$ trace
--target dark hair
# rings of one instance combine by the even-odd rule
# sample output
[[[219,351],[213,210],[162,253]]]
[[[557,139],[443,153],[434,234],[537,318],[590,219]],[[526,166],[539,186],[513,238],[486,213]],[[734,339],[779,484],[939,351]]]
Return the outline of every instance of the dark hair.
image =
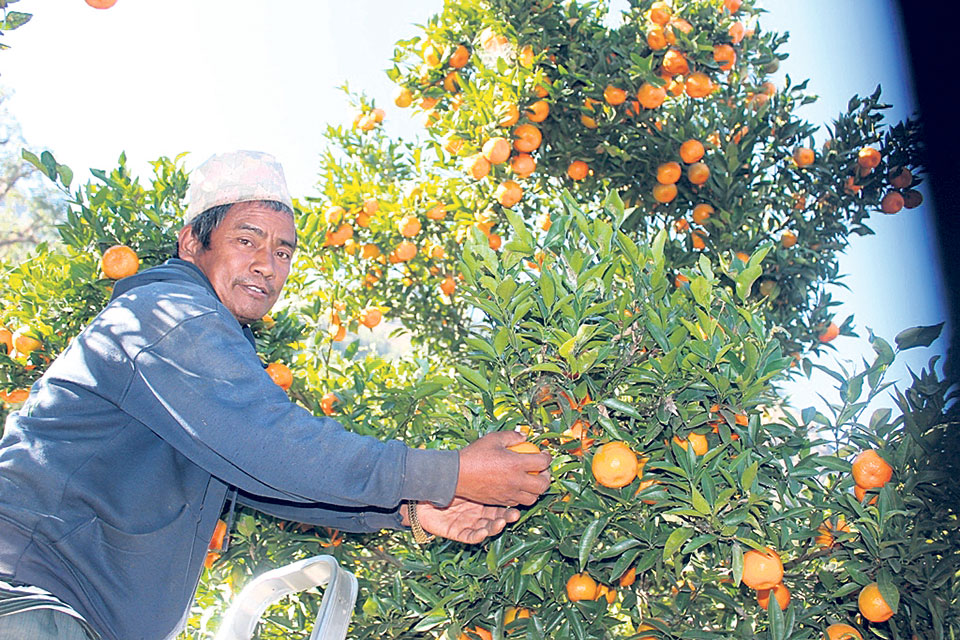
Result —
[[[192,235],[200,241],[203,249],[209,249],[212,232],[219,226],[232,206],[240,203],[229,203],[231,204],[218,205],[210,208],[197,215],[190,223]],[[287,204],[272,200],[252,201],[261,204],[274,211],[283,212],[293,216],[294,212]],[[179,246],[176,251],[179,255]]]

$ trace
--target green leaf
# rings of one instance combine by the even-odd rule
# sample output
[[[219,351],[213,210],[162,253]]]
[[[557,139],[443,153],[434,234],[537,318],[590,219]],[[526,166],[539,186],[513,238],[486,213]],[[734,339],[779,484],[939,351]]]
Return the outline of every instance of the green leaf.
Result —
[[[540,572],[550,559],[552,556],[553,550],[548,550],[532,558],[525,561],[521,569],[521,575],[532,575]]]
[[[706,277],[702,276],[697,276],[690,282],[690,289],[697,303],[706,308],[710,308],[712,288]]]
[[[887,569],[882,569],[879,573],[877,581],[881,596],[896,615],[899,606],[900,594],[893,577]]]
[[[890,364],[894,361],[895,355],[893,350],[889,343],[881,338],[873,336],[871,331],[871,345],[878,356],[874,366],[886,366]]]
[[[769,634],[770,640],[784,640],[786,630],[784,624],[782,611],[776,598],[771,592],[767,609],[769,625]]]
[[[741,301],[745,301],[749,295],[752,286],[755,281],[762,273],[762,269],[759,264],[754,264],[747,267],[737,275],[735,280],[736,284],[736,292]]]
[[[546,308],[549,310],[553,305],[555,300],[555,285],[553,281],[552,275],[548,270],[544,269],[540,279],[540,292]]]
[[[586,527],[580,541],[578,552],[579,567],[579,571],[583,571],[589,557],[590,552],[593,548],[598,537],[609,520],[606,516],[594,520]]]
[[[614,398],[607,398],[602,401],[601,404],[607,407],[631,417],[639,420],[643,419],[642,415],[630,404]]]
[[[32,18],[32,14],[15,11],[7,12],[5,20],[0,23],[0,29],[8,31],[11,31],[27,23]]]
[[[683,527],[673,530],[664,545],[662,557],[664,561],[670,560],[681,546],[690,538],[694,531],[692,528]]]
[[[710,513],[710,506],[706,500],[696,488],[692,488],[691,497],[694,509],[701,514],[706,515]]]
[[[907,329],[897,334],[895,340],[898,350],[902,351],[920,346],[927,347],[940,336],[944,323],[939,324],[930,326],[918,326]]]
[[[486,391],[489,387],[489,381],[482,375],[478,372],[461,363],[454,364],[454,366],[463,379],[470,383],[482,391]]]

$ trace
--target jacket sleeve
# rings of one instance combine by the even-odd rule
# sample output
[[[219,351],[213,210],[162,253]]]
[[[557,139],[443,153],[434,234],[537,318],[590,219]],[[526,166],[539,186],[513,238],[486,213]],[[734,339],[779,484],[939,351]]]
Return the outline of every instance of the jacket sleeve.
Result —
[[[244,493],[239,493],[237,499],[239,503],[253,508],[259,511],[290,521],[335,528],[345,532],[360,533],[374,532],[383,529],[404,529],[398,507],[391,509],[365,509],[346,507],[332,508],[328,505],[319,504],[295,503],[263,498]]]
[[[151,343],[129,353],[134,365],[130,381],[121,399],[121,408],[197,465],[227,483],[257,497],[294,502],[322,503],[333,506],[394,509],[405,499],[425,500],[443,506],[453,499],[459,464],[458,452],[413,449],[396,440],[384,442],[344,430],[336,420],[316,417],[289,400],[285,392],[274,384],[234,318],[224,309],[217,309],[180,321]]]

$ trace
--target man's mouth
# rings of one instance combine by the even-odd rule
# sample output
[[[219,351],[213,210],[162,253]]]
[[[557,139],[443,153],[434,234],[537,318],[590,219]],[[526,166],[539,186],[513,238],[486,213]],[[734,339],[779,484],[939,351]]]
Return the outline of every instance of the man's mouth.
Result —
[[[265,287],[249,283],[242,283],[241,286],[248,294],[254,297],[261,297],[265,298],[270,295],[270,291]]]

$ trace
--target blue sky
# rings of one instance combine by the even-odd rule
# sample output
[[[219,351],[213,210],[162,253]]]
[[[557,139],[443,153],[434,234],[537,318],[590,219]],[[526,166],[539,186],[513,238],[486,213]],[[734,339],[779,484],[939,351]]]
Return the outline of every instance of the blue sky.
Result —
[[[350,2],[235,0],[121,0],[109,11],[92,10],[81,0],[21,0],[19,9],[36,13],[32,23],[4,37],[13,48],[0,54],[0,83],[16,92],[9,105],[33,150],[47,148],[84,178],[87,167],[111,168],[124,150],[136,172],[146,175],[148,160],[190,151],[186,164],[191,168],[216,151],[237,148],[270,150],[284,162],[292,192],[303,196],[312,193],[326,124],[348,122],[353,117],[338,87],[345,82],[366,92],[387,110],[387,125],[392,132],[414,131],[407,113],[395,108],[390,100],[394,87],[385,74],[396,41],[415,34],[414,26],[442,8],[441,0],[354,0]],[[789,74],[796,82],[810,78],[809,90],[821,98],[800,113],[815,125],[829,124],[853,94],[867,95],[882,83],[884,99],[895,106],[887,116],[894,121],[910,115],[915,109],[902,37],[891,0],[861,2],[767,0],[760,27],[792,34],[779,75]],[[929,206],[891,216],[877,215],[870,223],[877,236],[854,239],[840,265],[850,292],[838,288],[835,295],[844,301],[837,317],[853,313],[862,336],[867,326],[890,341],[903,327],[940,322],[946,318]],[[841,337],[834,342],[839,351],[824,362],[872,357],[867,340]],[[828,393],[829,379],[824,378],[788,387],[798,407],[817,402],[816,391]],[[924,365],[931,354],[920,350],[904,360],[916,369]],[[891,373],[891,379],[906,377],[902,366]]]

